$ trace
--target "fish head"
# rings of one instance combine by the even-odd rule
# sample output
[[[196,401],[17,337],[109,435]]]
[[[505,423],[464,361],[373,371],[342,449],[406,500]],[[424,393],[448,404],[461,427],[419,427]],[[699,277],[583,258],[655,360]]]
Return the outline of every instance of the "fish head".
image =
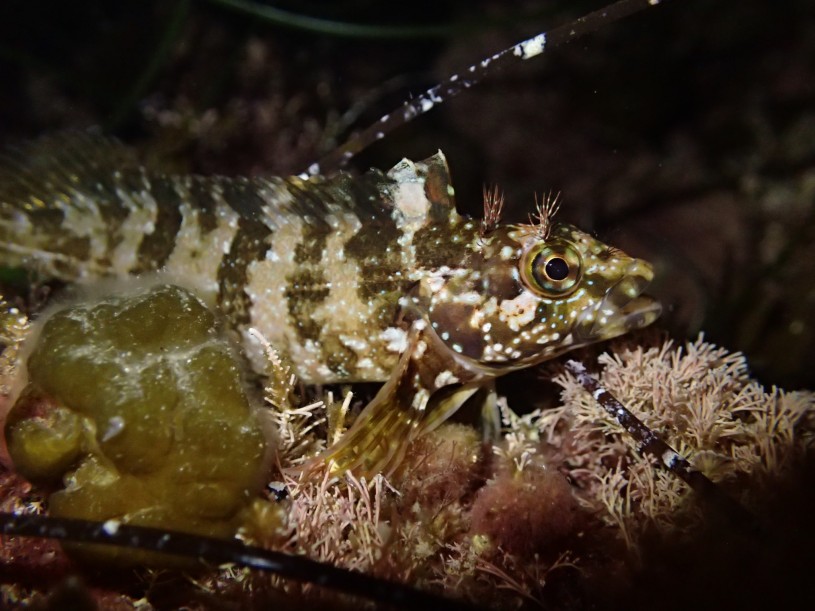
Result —
[[[539,225],[503,225],[476,239],[466,263],[442,276],[428,279],[423,289],[429,322],[436,335],[457,356],[457,360],[470,368],[495,375],[533,365],[578,347],[612,338],[651,324],[661,313],[660,303],[642,293],[653,278],[653,269],[649,263],[609,246],[571,225],[558,223],[544,233]]]

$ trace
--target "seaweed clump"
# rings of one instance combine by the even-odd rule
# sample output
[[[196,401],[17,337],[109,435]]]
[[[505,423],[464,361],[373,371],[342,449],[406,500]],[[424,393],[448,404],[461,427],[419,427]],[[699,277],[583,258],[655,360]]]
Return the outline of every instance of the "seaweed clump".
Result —
[[[670,340],[649,347],[626,340],[612,343],[612,350],[599,356],[600,382],[648,426],[713,481],[721,485],[747,507],[755,507],[767,483],[784,477],[807,461],[815,447],[815,393],[808,391],[785,391],[775,387],[767,389],[750,375],[746,357],[704,341],[702,334],[694,341],[678,347]],[[550,443],[570,449],[562,465],[567,475],[585,490],[593,508],[606,523],[615,525],[629,548],[635,551],[641,535],[655,529],[663,533],[699,526],[703,517],[699,505],[690,502],[687,487],[681,480],[659,467],[653,458],[639,453],[636,441],[593,401],[570,372],[556,374],[554,381],[562,387],[563,406],[541,413],[536,425]]]
[[[141,293],[108,298],[59,310],[46,319],[27,362],[28,382],[8,415],[5,434],[11,459],[18,473],[53,490],[47,501],[50,516],[120,521],[214,536],[233,536],[244,512],[263,484],[266,464],[266,436],[243,388],[242,371],[228,343],[218,335],[215,317],[194,295],[176,286],[160,285]],[[145,559],[125,551],[116,554],[122,561],[139,562]]]

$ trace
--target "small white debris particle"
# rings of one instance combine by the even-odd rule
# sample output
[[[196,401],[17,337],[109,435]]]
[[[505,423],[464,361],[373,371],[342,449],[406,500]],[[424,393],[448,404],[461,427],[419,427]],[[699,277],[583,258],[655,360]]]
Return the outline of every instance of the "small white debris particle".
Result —
[[[108,421],[108,426],[103,435],[101,440],[105,442],[120,434],[124,430],[125,424],[125,420],[120,416],[113,416]]]
[[[121,524],[118,520],[111,519],[104,522],[102,526],[102,530],[109,535],[115,535],[118,531]]]

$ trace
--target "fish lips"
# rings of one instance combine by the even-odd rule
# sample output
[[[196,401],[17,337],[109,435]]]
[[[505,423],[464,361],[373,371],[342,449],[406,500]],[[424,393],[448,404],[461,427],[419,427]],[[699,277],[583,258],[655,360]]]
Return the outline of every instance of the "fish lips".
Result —
[[[602,300],[593,308],[588,309],[580,315],[573,330],[576,343],[585,344],[609,339],[649,325],[661,315],[662,306],[655,298],[642,294],[653,278],[653,271],[649,263],[635,258],[627,267],[622,278],[609,288]]]

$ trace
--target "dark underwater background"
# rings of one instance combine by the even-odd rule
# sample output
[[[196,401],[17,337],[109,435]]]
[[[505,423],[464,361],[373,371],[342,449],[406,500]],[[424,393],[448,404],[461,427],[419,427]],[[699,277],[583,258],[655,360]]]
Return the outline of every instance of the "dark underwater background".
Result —
[[[507,195],[507,220],[526,220],[536,193],[561,192],[562,217],[656,264],[657,278],[653,290],[667,306],[662,323],[675,337],[694,337],[701,329],[709,340],[745,353],[758,379],[789,389],[811,387],[815,378],[815,55],[815,6],[810,2],[671,0],[504,72],[392,134],[354,160],[355,168],[388,168],[402,157],[421,159],[441,148],[448,156],[461,210],[480,215],[482,185],[499,185]],[[344,139],[445,76],[523,38],[603,6],[597,2],[414,1],[409,3],[300,1],[265,3],[288,13],[263,17],[236,10],[237,1],[215,0],[49,2],[6,0],[0,8],[0,142],[12,143],[61,130],[95,126],[139,148],[147,161],[172,171],[229,174],[285,174],[300,171]]]
[[[668,0],[661,5],[505,71],[388,136],[354,160],[353,169],[389,168],[403,157],[422,159],[442,148],[449,159],[460,210],[480,216],[482,186],[498,184],[507,196],[506,220],[523,222],[533,210],[535,193],[561,192],[561,217],[656,265],[657,278],[652,290],[666,305],[660,325],[678,340],[699,335],[746,355],[756,378],[789,390],[815,387],[815,4],[809,0]],[[90,0],[79,2],[4,0],[0,6],[0,144],[9,144],[68,129],[98,128],[139,149],[146,163],[174,172],[277,175],[299,172],[348,137],[443,78],[525,37],[603,6],[596,1],[504,2],[497,0],[382,2],[377,0],[244,2],[289,11],[272,17],[246,13],[229,0]],[[635,592],[618,592],[620,608],[708,608],[790,606],[797,599],[814,597],[808,582],[813,564],[813,471],[811,464],[778,486],[774,501],[780,526],[801,562],[789,561],[790,548],[778,544],[745,559],[744,548],[714,527],[696,537],[645,550],[641,582]],[[13,275],[2,278],[4,289],[18,281]],[[781,565],[797,570],[773,573]]]

